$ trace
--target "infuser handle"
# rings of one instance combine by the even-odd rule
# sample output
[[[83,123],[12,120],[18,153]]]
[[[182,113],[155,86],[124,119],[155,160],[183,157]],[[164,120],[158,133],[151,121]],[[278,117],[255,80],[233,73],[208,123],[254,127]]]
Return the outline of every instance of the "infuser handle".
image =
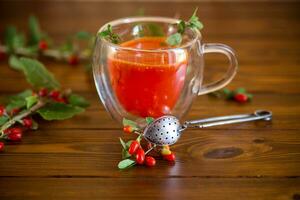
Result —
[[[220,125],[230,124],[237,123],[252,121],[260,120],[264,120],[268,121],[272,119],[272,113],[271,111],[263,110],[258,110],[251,114],[233,115],[228,116],[216,117],[198,120],[194,120],[185,122],[185,126],[189,127],[193,127],[202,128]]]

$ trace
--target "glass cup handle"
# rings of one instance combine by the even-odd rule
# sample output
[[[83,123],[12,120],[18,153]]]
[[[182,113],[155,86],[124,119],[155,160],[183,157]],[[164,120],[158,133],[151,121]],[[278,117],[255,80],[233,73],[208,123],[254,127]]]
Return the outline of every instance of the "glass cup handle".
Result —
[[[227,85],[234,77],[237,71],[238,67],[238,62],[234,52],[232,48],[226,45],[217,43],[207,43],[209,44],[204,44],[200,47],[203,49],[201,49],[204,54],[209,53],[220,53],[226,55],[228,58],[230,63],[227,71],[223,77],[219,80],[211,83],[206,84],[202,86],[201,87],[198,93],[198,95],[200,95],[212,92],[220,89]]]

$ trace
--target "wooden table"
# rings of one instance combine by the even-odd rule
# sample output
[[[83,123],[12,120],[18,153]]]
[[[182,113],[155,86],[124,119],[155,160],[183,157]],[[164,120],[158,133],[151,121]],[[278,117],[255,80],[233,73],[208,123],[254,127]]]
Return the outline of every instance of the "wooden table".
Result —
[[[71,67],[65,64],[47,60],[42,60],[57,77],[65,88],[72,88],[90,100],[91,105],[86,112],[70,120],[58,122],[41,123],[39,131],[28,132],[20,145],[7,145],[5,152],[0,154],[0,200],[51,199],[179,199],[286,199],[300,200],[300,194],[300,56],[300,3],[294,3],[165,3],[149,3],[62,2],[41,1],[37,2],[12,2],[6,1],[0,3],[0,28],[1,34],[5,26],[11,23],[18,25],[22,29],[26,28],[28,14],[33,13],[38,16],[44,28],[51,35],[60,40],[69,34],[82,29],[95,33],[102,24],[110,20],[135,14],[139,8],[144,8],[146,14],[153,15],[174,16],[175,12],[180,13],[181,17],[187,18],[195,7],[199,5],[199,15],[205,26],[203,33],[205,42],[220,42],[230,45],[236,50],[240,65],[240,71],[228,88],[246,87],[254,96],[254,101],[244,105],[204,96],[198,97],[186,118],[191,119],[222,115],[252,112],[257,109],[268,109],[273,111],[274,118],[272,123],[261,122],[222,126],[203,130],[188,130],[173,148],[177,156],[176,165],[170,165],[160,160],[155,168],[135,167],[126,171],[118,171],[117,164],[120,159],[120,145],[117,137],[131,138],[123,135],[119,125],[111,119],[100,103],[90,75],[84,71],[83,66]],[[28,87],[23,75],[8,68],[7,61],[0,63],[0,95],[4,96],[18,92]],[[218,64],[225,62],[223,57],[207,56],[207,71],[218,70]]]

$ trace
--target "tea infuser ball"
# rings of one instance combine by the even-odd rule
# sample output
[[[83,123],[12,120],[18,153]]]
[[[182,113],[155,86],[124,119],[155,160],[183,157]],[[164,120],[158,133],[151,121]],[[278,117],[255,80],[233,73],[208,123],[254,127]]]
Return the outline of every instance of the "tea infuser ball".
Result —
[[[154,144],[159,146],[168,145],[172,145],[177,142],[181,135],[183,130],[190,127],[195,128],[203,128],[213,126],[251,121],[262,120],[268,121],[272,119],[272,112],[263,110],[258,110],[251,114],[234,115],[217,117],[210,118],[198,120],[186,121],[181,126],[179,119],[174,116],[166,115],[158,118],[148,125],[146,127],[143,132],[143,135],[146,140]]]

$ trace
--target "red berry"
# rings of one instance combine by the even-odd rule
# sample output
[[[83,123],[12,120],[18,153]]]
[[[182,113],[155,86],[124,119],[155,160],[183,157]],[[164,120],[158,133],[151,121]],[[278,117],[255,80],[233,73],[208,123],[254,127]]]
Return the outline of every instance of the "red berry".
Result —
[[[136,153],[136,160],[137,164],[143,164],[145,159],[145,153],[143,149],[141,148],[139,148]]]
[[[15,134],[12,133],[8,135],[8,139],[12,141],[20,141],[22,137],[22,133],[13,133]]]
[[[79,59],[77,55],[71,55],[68,59],[68,63],[71,65],[75,65],[79,64]]]
[[[138,141],[134,140],[135,141],[132,141],[128,150],[129,154],[131,154],[131,155],[135,153],[138,149],[140,145]]]
[[[126,133],[132,133],[133,131],[131,126],[124,126],[123,131]]]
[[[145,165],[150,167],[155,166],[156,162],[156,161],[153,157],[149,156],[146,156],[145,161]]]
[[[0,152],[4,150],[4,146],[5,146],[3,142],[0,142]]]
[[[6,57],[6,53],[2,51],[0,51],[0,61],[5,59]]]
[[[11,115],[15,115],[20,112],[20,109],[19,108],[15,108],[11,110]]]
[[[163,157],[165,160],[173,162],[175,161],[175,157],[176,158],[174,153],[170,153],[172,154],[164,155]]]
[[[43,97],[47,96],[48,92],[48,89],[46,88],[41,88],[38,93],[39,96]]]
[[[0,106],[0,116],[4,115],[5,111],[5,107],[1,105]]]
[[[247,102],[248,98],[249,97],[245,94],[239,93],[235,95],[234,98],[236,101],[242,103]]]
[[[45,40],[41,40],[39,43],[39,48],[40,50],[44,50],[48,49],[48,44]]]
[[[32,123],[33,123],[31,118],[25,118],[21,121],[23,121],[23,125],[27,128],[31,128],[32,127]]]
[[[60,92],[57,90],[52,90],[49,94],[50,97],[55,100],[56,99],[60,96]]]
[[[54,98],[54,101],[61,103],[67,103],[67,100],[65,98],[57,97],[58,98]]]
[[[8,139],[13,141],[17,141],[21,140],[22,136],[22,129],[18,127],[13,127],[15,128],[9,128],[4,131],[4,132],[8,137]]]
[[[12,127],[14,128],[9,128],[5,131],[7,131],[7,134],[22,134],[22,129],[18,127]]]

